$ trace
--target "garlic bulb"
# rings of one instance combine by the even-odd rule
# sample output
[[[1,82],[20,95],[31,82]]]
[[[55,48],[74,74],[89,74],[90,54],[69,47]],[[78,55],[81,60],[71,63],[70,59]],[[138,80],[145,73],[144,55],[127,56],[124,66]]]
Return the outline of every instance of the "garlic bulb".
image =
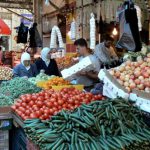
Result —
[[[50,48],[57,48],[57,47],[56,38],[57,40],[56,35],[56,27],[55,25],[52,29],[50,41]]]
[[[96,27],[94,15],[95,14],[91,13],[90,26],[90,49],[95,49],[96,41],[96,34],[95,36],[96,32]]]
[[[52,29],[50,43],[50,48],[57,48],[57,43],[56,42],[58,36],[59,48],[64,48],[64,45],[61,33],[59,28],[57,27],[59,26],[54,26]]]
[[[73,42],[76,38],[76,23],[74,19],[73,18],[73,22],[71,24],[71,30],[70,28],[71,34],[71,39]]]
[[[59,28],[56,26],[56,31],[58,38],[59,44],[59,48],[64,48],[64,43],[63,42],[62,35]]]

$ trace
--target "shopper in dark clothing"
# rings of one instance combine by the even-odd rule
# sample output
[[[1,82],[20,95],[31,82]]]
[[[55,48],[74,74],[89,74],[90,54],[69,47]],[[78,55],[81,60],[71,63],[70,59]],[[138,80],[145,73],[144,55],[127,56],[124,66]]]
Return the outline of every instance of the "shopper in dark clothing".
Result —
[[[48,48],[43,48],[42,52],[41,53],[41,58],[35,62],[35,63],[37,67],[39,73],[42,69],[43,70],[45,71],[45,74],[50,75],[61,76],[61,75],[56,62],[54,59],[51,59],[51,54],[54,52]]]

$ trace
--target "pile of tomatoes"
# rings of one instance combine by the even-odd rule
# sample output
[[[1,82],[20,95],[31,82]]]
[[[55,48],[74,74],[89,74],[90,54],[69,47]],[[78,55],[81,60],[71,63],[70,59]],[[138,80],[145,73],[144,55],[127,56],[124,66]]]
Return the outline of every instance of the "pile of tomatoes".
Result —
[[[55,115],[63,109],[66,110],[72,110],[78,107],[83,103],[87,104],[91,102],[92,101],[98,100],[102,100],[104,98],[100,95],[93,95],[90,93],[85,93],[78,90],[74,88],[65,88],[60,91],[54,91],[53,89],[42,91],[39,93],[34,94],[30,94],[22,95],[16,102],[12,107],[13,111],[19,115],[23,120],[30,119],[38,118],[42,120],[46,120],[50,119],[51,116]]]

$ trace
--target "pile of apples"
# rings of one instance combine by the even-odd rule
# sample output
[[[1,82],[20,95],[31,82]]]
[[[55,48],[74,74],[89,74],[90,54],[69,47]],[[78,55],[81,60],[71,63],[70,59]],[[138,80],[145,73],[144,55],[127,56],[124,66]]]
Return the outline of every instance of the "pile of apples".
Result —
[[[128,61],[121,65],[120,67],[113,69],[110,70],[110,74],[116,78],[118,82],[128,90],[128,92],[130,92],[134,89],[141,90],[141,91],[150,92],[150,52],[145,59],[144,57],[144,60],[139,60],[136,62],[134,62]]]

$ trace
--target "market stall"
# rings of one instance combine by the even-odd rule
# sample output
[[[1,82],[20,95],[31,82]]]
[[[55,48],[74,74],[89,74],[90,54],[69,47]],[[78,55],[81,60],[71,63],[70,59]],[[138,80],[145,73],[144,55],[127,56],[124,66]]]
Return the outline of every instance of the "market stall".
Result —
[[[4,66],[0,66],[0,79],[2,82],[0,85],[0,150],[8,149],[17,150],[23,149],[24,150],[93,150],[150,150],[150,91],[150,53],[148,45],[141,47],[140,42],[136,43],[139,39],[135,43],[135,35],[131,30],[134,30],[132,25],[128,26],[130,31],[128,35],[125,30],[120,30],[120,37],[118,37],[116,45],[120,48],[126,49],[126,53],[121,62],[114,67],[111,63],[114,61],[108,61],[107,66],[103,62],[103,68],[100,68],[98,76],[99,79],[97,83],[101,85],[97,89],[102,91],[95,94],[91,91],[87,92],[85,86],[77,84],[76,78],[78,74],[92,71],[95,67],[90,56],[94,55],[96,43],[101,41],[101,36],[104,32],[99,31],[99,36],[96,35],[97,27],[96,23],[101,17],[108,23],[115,20],[114,13],[116,9],[120,11],[122,16],[122,4],[118,9],[117,7],[120,1],[116,1],[116,5],[111,1],[94,1],[95,7],[91,3],[87,4],[71,1],[62,3],[62,8],[58,9],[56,4],[51,1],[43,1],[43,5],[48,8],[52,6],[59,12],[66,15],[66,30],[62,31],[60,26],[56,22],[52,25],[48,47],[55,52],[51,54],[51,58],[56,60],[58,67],[61,72],[62,77],[52,75],[48,75],[42,70],[34,77],[29,78],[25,77],[13,77],[12,69]],[[89,42],[90,48],[94,52],[89,56],[83,57],[81,61],[79,54],[75,53],[69,53],[67,41],[71,46],[76,39],[81,37],[86,38]],[[13,66],[20,61],[22,52],[13,52]],[[38,44],[31,49],[37,51],[37,47],[41,47],[41,38],[39,43],[34,42],[29,44]],[[64,32],[68,33],[68,28],[71,32],[71,35],[66,35],[67,39],[64,39]],[[119,31],[115,25],[116,32],[114,32],[114,36]],[[135,25],[139,34],[138,24]],[[95,10],[101,13],[96,15]],[[66,8],[69,8],[68,15],[67,14]],[[50,60],[46,58],[45,62]],[[128,11],[132,11],[131,7]],[[47,16],[46,12],[43,16]],[[84,50],[88,50],[87,46]],[[119,22],[121,27],[121,22]]]

